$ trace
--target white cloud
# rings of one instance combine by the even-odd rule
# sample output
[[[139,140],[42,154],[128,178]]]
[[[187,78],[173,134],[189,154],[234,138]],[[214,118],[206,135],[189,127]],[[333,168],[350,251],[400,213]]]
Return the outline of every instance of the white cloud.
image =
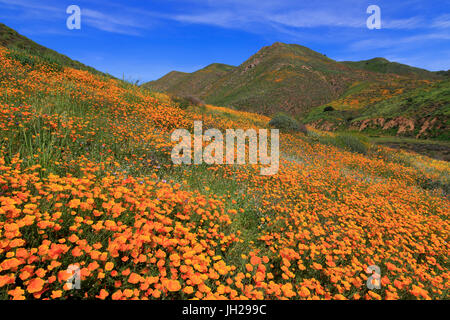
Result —
[[[305,28],[310,28],[326,26],[331,27],[361,27],[365,26],[365,15],[353,16],[343,15],[337,12],[331,11],[303,10],[296,11],[280,14],[276,14],[269,17],[270,20],[290,27]]]
[[[410,17],[412,18],[402,19],[382,19],[382,28],[389,29],[413,29],[422,28],[426,26],[426,23],[422,18],[418,17]]]
[[[36,1],[32,2],[24,0],[0,0],[0,3],[9,7],[21,7],[27,9],[36,9],[41,11],[52,12],[57,12],[62,11],[58,8],[56,8],[51,6],[39,4],[36,4]]]
[[[106,14],[101,12],[89,9],[82,9],[81,11],[82,23],[86,23],[86,24],[103,31],[131,35],[140,35],[138,29],[142,26],[134,20],[126,17],[116,17],[110,14]]]
[[[445,14],[438,17],[433,20],[432,27],[439,28],[445,28],[450,29],[450,14]]]
[[[126,12],[119,13],[105,13],[90,9],[80,5],[81,9],[81,16],[82,26],[85,24],[94,28],[107,32],[131,35],[139,35],[139,28],[143,27],[133,19],[126,16]],[[10,8],[23,10],[21,15],[15,18],[29,21],[29,19],[51,21],[55,21],[55,18],[59,18],[63,19],[67,16],[66,7],[56,5],[44,5],[26,0],[0,0],[0,6],[5,6]],[[39,33],[58,33],[58,31],[54,28],[42,28]]]
[[[420,34],[412,36],[396,38],[388,37],[390,38],[372,39],[368,39],[354,42],[350,47],[351,49],[356,50],[362,50],[397,47],[401,45],[410,44],[416,45],[421,42],[433,40],[450,40],[450,32],[442,32],[440,33],[434,33]]]
[[[198,24],[204,24],[218,26],[228,28],[239,26],[249,18],[242,19],[242,17],[227,11],[223,11],[221,12],[210,12],[194,14],[184,14],[178,15],[166,16],[167,19],[174,20],[181,22],[193,23]]]

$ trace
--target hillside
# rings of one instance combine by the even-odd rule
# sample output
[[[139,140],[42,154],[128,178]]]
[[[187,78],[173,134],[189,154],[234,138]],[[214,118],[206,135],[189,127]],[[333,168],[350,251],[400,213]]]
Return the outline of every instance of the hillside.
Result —
[[[439,76],[446,77],[448,77],[446,78],[450,77],[450,70],[445,71],[443,70],[441,71],[436,71],[435,73],[439,75]]]
[[[336,98],[354,81],[364,79],[370,76],[364,71],[356,71],[321,54],[300,45],[276,43],[271,46],[265,47],[239,66],[223,68],[220,73],[214,71],[214,77],[206,78],[208,67],[183,78],[174,84],[165,77],[159,80],[143,85],[148,87],[159,88],[166,92],[181,95],[195,95],[209,103],[270,115],[278,111],[283,111],[293,114],[301,114],[305,112],[312,106],[319,105]]]
[[[0,299],[91,299],[114,300],[150,299],[154,300],[223,299],[333,299],[340,300],[421,299],[448,299],[449,176],[450,164],[414,154],[374,146],[352,135],[337,135],[311,130],[307,134],[291,132],[280,134],[280,170],[273,176],[261,176],[259,164],[175,165],[171,160],[171,132],[184,127],[192,133],[194,120],[202,120],[205,127],[223,131],[230,128],[268,128],[269,117],[210,105],[182,109],[168,97],[125,82],[53,63],[24,51],[14,54],[8,48],[0,47]],[[366,285],[370,275],[366,268],[373,265],[380,267],[379,289],[369,289]],[[70,279],[76,269],[80,272],[80,289],[74,289]],[[327,71],[338,67],[331,61]]]
[[[344,97],[312,109],[303,121],[319,129],[332,131],[350,129],[376,134],[391,135],[397,135],[409,137],[445,140],[449,139],[448,133],[450,129],[450,84],[449,80],[433,82],[425,80],[421,81],[403,80],[404,81],[377,84],[360,83],[349,89],[348,94]],[[333,110],[329,110],[325,107],[331,107]]]
[[[112,77],[91,67],[85,65],[75,60],[70,59],[70,58],[55,51],[40,45],[15,31],[4,24],[0,23],[0,46],[1,46],[11,49],[10,54],[14,54],[23,52],[30,53],[33,57],[37,56],[41,59],[43,59],[50,63],[60,66],[69,67],[76,69],[88,71],[92,73]]]
[[[144,84],[143,87],[156,91],[170,92],[171,93],[180,96],[190,96],[203,97],[204,95],[210,88],[213,83],[235,68],[232,66],[224,64],[215,63],[193,73],[186,73],[173,71],[158,80],[149,82]]]
[[[420,88],[404,94],[374,104],[364,109],[359,116],[352,121],[351,126],[363,130],[377,128],[386,130],[391,129],[397,129],[397,134],[413,136],[417,138],[430,137],[450,141],[450,80],[436,83],[424,88]]]
[[[350,104],[353,108],[360,108],[422,86],[427,81],[436,81],[444,78],[445,72],[432,72],[379,58],[355,62],[338,62],[308,48],[294,44],[277,43],[263,48],[238,67],[214,64],[190,74],[178,72],[172,72],[158,80],[143,84],[144,87],[181,96],[195,96],[213,104],[232,107],[236,109],[256,112],[270,116],[281,111],[298,117],[307,118],[307,123],[317,119],[317,112],[314,108],[325,104],[336,105],[341,110]]]
[[[364,70],[381,73],[387,73],[400,75],[410,77],[416,77],[422,79],[441,79],[440,74],[432,72],[422,69],[418,68],[395,62],[392,62],[384,58],[374,58],[369,60],[355,61],[344,61],[340,63],[342,63],[356,69],[360,70]]]
[[[282,111],[292,114],[300,114],[312,106],[324,103],[340,95],[351,82],[366,77],[363,73],[354,72],[319,53],[302,46],[276,43],[271,46],[263,48],[234,70],[212,85],[205,98],[209,102],[213,104],[228,106],[260,113],[270,115],[278,111]]]
[[[148,82],[142,85],[142,87],[155,91],[158,91],[165,92],[178,83],[189,77],[189,73],[174,71],[172,71],[167,74],[161,78],[155,81]]]

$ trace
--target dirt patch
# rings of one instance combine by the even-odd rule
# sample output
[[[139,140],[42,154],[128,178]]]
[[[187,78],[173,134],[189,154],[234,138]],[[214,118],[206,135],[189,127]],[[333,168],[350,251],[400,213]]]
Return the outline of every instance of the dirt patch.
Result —
[[[318,130],[327,131],[335,131],[339,126],[343,124],[342,122],[338,123],[336,123],[326,120],[325,120],[322,119],[315,122],[308,124],[313,128]]]
[[[394,128],[398,128],[397,135],[401,135],[410,132],[414,131],[415,126],[414,125],[414,120],[403,117],[398,117],[393,119],[386,122],[383,127],[383,130],[386,130]]]
[[[430,117],[418,119],[414,119],[400,116],[395,118],[387,119],[381,118],[367,119],[360,121],[353,122],[349,128],[355,130],[363,131],[369,128],[385,130],[395,129],[397,131],[396,136],[413,136],[415,131],[418,132],[415,136],[417,138],[428,138],[434,131],[448,130],[448,126],[446,124],[446,118],[440,119],[436,117]]]

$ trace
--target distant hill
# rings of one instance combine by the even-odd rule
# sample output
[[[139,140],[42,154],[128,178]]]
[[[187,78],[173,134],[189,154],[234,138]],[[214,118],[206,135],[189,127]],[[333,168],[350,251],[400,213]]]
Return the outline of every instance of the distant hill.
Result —
[[[144,84],[142,86],[149,89],[156,91],[161,91],[165,92],[178,83],[188,78],[190,74],[189,73],[174,71],[172,71],[167,74],[161,78],[155,81],[151,81]]]
[[[440,76],[446,77],[450,77],[450,70],[445,71],[443,70],[441,71],[436,71],[435,73]]]
[[[371,103],[385,98],[386,91],[392,96],[420,86],[422,80],[432,81],[444,78],[444,74],[432,72],[379,58],[355,62],[337,62],[304,46],[277,42],[270,46],[264,47],[254,55],[237,67],[220,64],[213,64],[193,73],[172,72],[158,80],[143,84],[144,87],[181,96],[195,96],[209,103],[269,115],[282,111],[298,117],[303,117],[316,107],[334,101],[344,104],[348,101],[340,101],[343,97],[350,96],[356,91],[360,91],[359,102]]]
[[[428,85],[377,103],[369,106],[363,110],[360,115],[352,121],[351,126],[361,129],[370,128],[396,129],[397,134],[408,135],[418,137],[428,137],[450,141],[450,80],[446,80]],[[383,123],[380,123],[380,119],[384,119]]]
[[[246,61],[213,84],[205,96],[205,100],[214,104],[228,106],[269,115],[281,111],[296,115],[307,112],[311,106],[319,105],[336,98],[355,80],[367,78],[367,74],[363,72],[355,72],[350,68],[334,61],[321,54],[303,46],[291,44],[276,43],[270,46],[263,48]]]
[[[430,138],[442,140],[450,140],[450,80],[438,81],[402,79],[400,81],[390,82],[359,83],[350,88],[347,93],[340,98],[324,105],[313,108],[303,120],[318,129],[331,131],[351,129],[370,133],[376,135],[399,135],[420,138]]]
[[[222,77],[229,72],[236,68],[236,67],[224,64],[217,63],[213,63],[202,69],[192,73],[188,73],[173,71],[158,80],[149,82],[148,82],[142,86],[157,91],[168,91],[173,94],[183,96],[187,95],[202,96],[209,88],[211,84]]]
[[[38,44],[5,25],[0,22],[0,46],[3,46],[11,50],[18,51],[24,51],[32,55],[37,56],[51,63],[55,63],[62,66],[70,67],[81,70],[85,70],[97,74],[112,77],[112,76],[99,71],[91,67],[85,65],[78,61],[73,60],[66,56],[55,51]]]
[[[268,115],[281,111],[297,115],[305,113],[312,107],[334,99],[344,92],[351,83],[357,80],[367,79],[371,76],[364,70],[357,70],[328,58],[324,55],[302,46],[294,44],[278,43],[263,48],[238,67],[214,64],[188,75],[172,72],[158,80],[147,83],[142,86],[179,95],[194,95],[209,103],[224,106],[228,106],[248,111],[253,111]]]
[[[340,63],[342,63],[356,69],[364,70],[381,73],[387,73],[400,75],[412,77],[417,77],[423,79],[436,79],[440,77],[440,75],[430,71],[423,69],[418,68],[395,62],[392,62],[384,58],[378,58],[380,57],[368,60],[356,61],[344,61]]]
[[[450,116],[450,80],[437,82],[427,86],[416,89],[404,94],[398,95],[390,99],[384,100],[368,107],[361,113],[361,118],[389,117],[398,116],[402,116],[416,118],[430,116]]]

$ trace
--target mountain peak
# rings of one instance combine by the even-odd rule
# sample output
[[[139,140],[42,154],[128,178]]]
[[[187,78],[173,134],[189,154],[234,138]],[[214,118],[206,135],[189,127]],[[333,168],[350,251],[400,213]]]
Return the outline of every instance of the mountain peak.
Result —
[[[290,45],[282,42],[281,42],[275,42],[269,47],[284,47]]]
[[[382,57],[377,57],[367,60],[367,62],[381,62],[387,63],[391,62],[387,59]]]
[[[215,71],[219,72],[224,71],[229,71],[236,67],[234,66],[221,63],[213,63],[208,65],[202,69],[200,70],[211,71]]]

